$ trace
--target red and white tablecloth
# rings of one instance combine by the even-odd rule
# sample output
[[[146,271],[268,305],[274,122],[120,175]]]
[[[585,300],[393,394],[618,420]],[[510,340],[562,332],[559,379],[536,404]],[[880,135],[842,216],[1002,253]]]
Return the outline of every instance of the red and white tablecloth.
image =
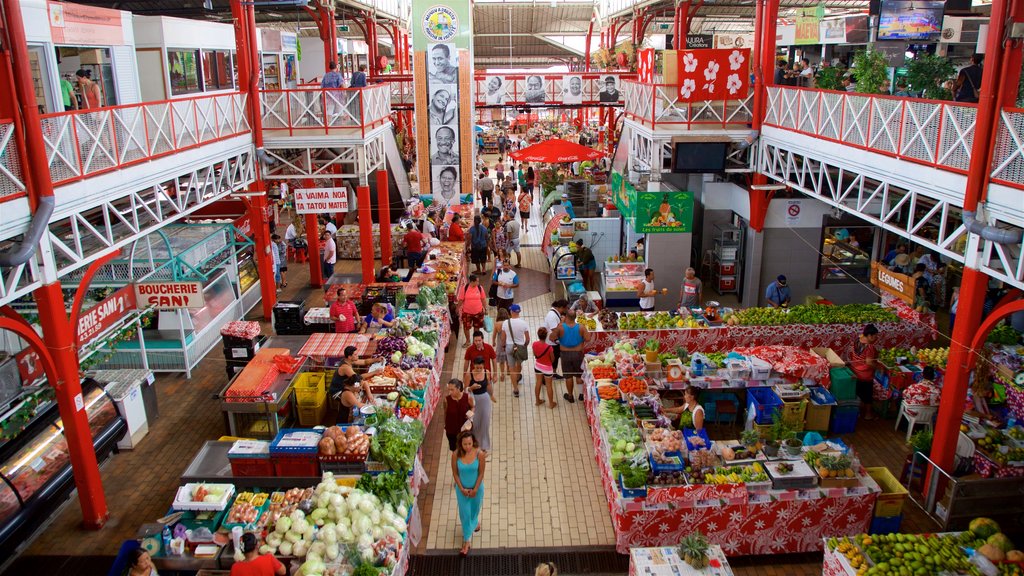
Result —
[[[974,464],[975,472],[981,476],[987,478],[997,478],[1024,477],[1024,467],[1016,466],[1001,466],[991,460],[979,451],[976,451],[974,457]]]
[[[731,326],[725,326],[702,329],[632,330],[597,330],[591,331],[594,337],[586,347],[587,352],[602,352],[621,340],[634,339],[646,341],[653,338],[659,342],[661,351],[674,351],[680,347],[690,352],[727,352],[739,347],[774,345],[798,345],[803,348],[820,347],[830,347],[841,355],[854,344],[863,328],[861,324],[824,324],[819,325]],[[935,334],[928,325],[905,322],[877,324],[880,331],[878,343],[879,348],[922,346],[932,341]]]
[[[709,536],[711,543],[720,545],[727,555],[734,556],[821,551],[822,537],[853,535],[866,532],[869,527],[878,492],[863,494],[755,503],[746,498],[716,498],[720,496],[737,496],[736,490],[747,491],[739,485],[711,487],[695,486],[693,490],[708,492],[712,498],[706,501],[696,494],[691,506],[681,506],[666,502],[659,503],[636,500],[621,500],[611,473],[597,418],[597,398],[587,395],[586,406],[603,486],[608,499],[618,553],[627,554],[630,548],[675,545],[684,536],[698,529]],[[657,500],[656,489],[650,493]],[[724,489],[728,494],[717,494]]]
[[[344,349],[348,346],[355,346],[357,356],[364,356],[373,339],[372,336],[360,334],[316,333],[311,336],[299,351],[299,355],[321,358],[341,358],[344,354]]]

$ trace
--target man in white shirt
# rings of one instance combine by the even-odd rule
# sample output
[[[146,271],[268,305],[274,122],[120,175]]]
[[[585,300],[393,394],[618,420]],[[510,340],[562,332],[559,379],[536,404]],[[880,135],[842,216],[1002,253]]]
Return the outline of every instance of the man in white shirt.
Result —
[[[332,234],[325,231],[321,237],[324,246],[323,251],[322,269],[323,271],[323,285],[326,286],[333,275],[335,266],[337,259],[336,243]]]
[[[297,231],[294,221],[288,225],[286,230],[285,237],[285,241],[289,248],[295,248],[295,242],[297,238]]]
[[[801,62],[802,66],[799,77],[799,83],[801,87],[809,88],[813,87],[814,79],[814,71],[810,64],[809,59],[803,58]]]
[[[513,267],[520,268],[522,260],[520,235],[521,233],[521,226],[519,220],[512,214],[506,212],[503,217],[504,223],[504,231],[510,243],[510,250],[516,254],[517,262]]]
[[[331,234],[332,238],[337,236],[337,227],[333,221],[327,217],[325,227],[326,231]]]
[[[521,306],[517,304],[513,304],[509,307],[510,319],[505,322],[498,337],[499,353],[504,353],[508,364],[513,387],[513,393],[514,397],[519,397],[519,382],[521,378],[522,360],[515,357],[514,350],[516,345],[528,350],[530,340],[529,327],[526,321],[520,318]]]
[[[557,340],[551,340],[555,329],[561,324],[561,316],[568,307],[568,301],[564,299],[554,300],[542,323],[548,331],[548,337],[547,342],[552,348],[553,354],[552,369],[555,378],[561,379],[563,376],[557,373],[560,357],[560,347]]]
[[[519,284],[518,276],[514,270],[512,270],[510,262],[506,260],[502,262],[501,267],[493,277],[493,281],[498,284],[497,295],[497,304],[498,308],[510,309],[514,298],[514,290]]]
[[[645,271],[645,278],[642,283],[642,287],[638,290],[639,304],[642,311],[653,311],[655,306],[655,297],[658,293],[654,286],[654,270],[648,267]]]

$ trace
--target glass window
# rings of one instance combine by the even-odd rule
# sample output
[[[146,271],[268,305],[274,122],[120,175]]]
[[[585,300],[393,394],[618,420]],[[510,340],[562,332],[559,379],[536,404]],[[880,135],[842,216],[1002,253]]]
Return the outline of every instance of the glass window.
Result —
[[[232,62],[232,53],[229,51],[203,51],[202,56],[203,79],[204,77],[203,91],[209,91],[226,90],[234,88],[234,76]]]
[[[198,68],[199,50],[168,50],[167,54],[172,96],[201,92],[201,87],[199,81]]]
[[[868,226],[853,226],[831,223],[823,228],[819,280],[819,284],[842,283],[868,283],[870,279],[870,265],[876,228]]]

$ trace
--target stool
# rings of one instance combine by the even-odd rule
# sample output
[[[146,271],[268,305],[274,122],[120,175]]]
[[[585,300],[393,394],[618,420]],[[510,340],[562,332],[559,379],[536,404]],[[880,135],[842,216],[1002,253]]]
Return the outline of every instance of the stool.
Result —
[[[295,262],[300,263],[304,263],[308,261],[308,248],[296,248],[294,256],[295,256]]]
[[[295,262],[296,260],[296,249],[292,246],[287,246],[286,257],[288,261]]]
[[[907,442],[909,442],[915,425],[922,424],[928,428],[932,428],[932,420],[937,410],[937,406],[923,405],[909,405],[904,402],[902,402],[896,420],[896,425],[893,429],[898,429],[901,419],[906,419],[908,423],[907,436]]]

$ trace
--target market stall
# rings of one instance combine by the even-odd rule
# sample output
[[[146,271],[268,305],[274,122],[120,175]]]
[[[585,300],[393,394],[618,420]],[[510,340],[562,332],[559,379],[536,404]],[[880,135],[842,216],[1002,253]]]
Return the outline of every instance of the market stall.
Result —
[[[629,576],[655,576],[662,575],[695,576],[732,576],[733,572],[730,567],[721,547],[716,545],[704,546],[703,558],[695,563],[705,565],[701,567],[694,566],[693,560],[687,561],[682,546],[674,547],[632,548],[630,552],[630,561]]]
[[[690,436],[688,431],[673,431],[661,410],[654,380],[646,377],[646,361],[622,342],[616,348],[589,358],[585,370],[586,406],[598,463],[615,530],[617,548],[622,554],[632,547],[672,545],[694,530],[702,531],[729,556],[811,551],[819,548],[821,535],[851,535],[867,530],[880,489],[847,446],[832,441],[804,448],[800,443],[792,449],[769,451],[769,430],[744,434],[742,440],[711,443],[706,436]]]

